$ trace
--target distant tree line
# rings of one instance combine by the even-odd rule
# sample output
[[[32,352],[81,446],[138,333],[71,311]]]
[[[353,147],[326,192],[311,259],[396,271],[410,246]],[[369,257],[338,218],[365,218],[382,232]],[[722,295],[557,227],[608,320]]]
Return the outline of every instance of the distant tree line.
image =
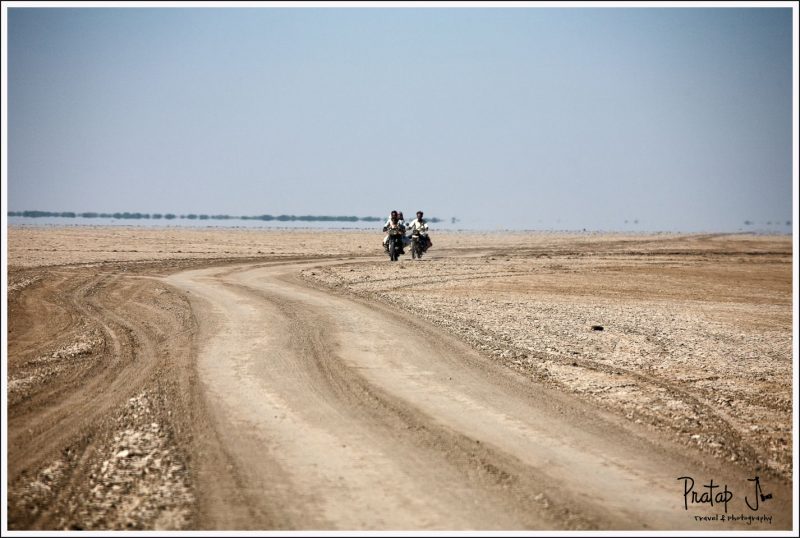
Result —
[[[766,224],[767,226],[771,226],[774,224],[775,226],[779,226],[781,221],[777,220],[775,221],[767,221]],[[749,220],[745,220],[744,223],[745,226],[750,226],[757,225],[757,223],[753,221]],[[790,220],[786,220],[788,221],[785,221],[785,226],[791,226],[792,222]]]
[[[24,211],[10,211],[6,214],[11,217],[29,217],[33,218],[44,217],[83,218],[102,218],[125,219],[172,219],[179,218],[174,214],[169,213],[165,214],[158,213],[122,212],[108,213],[90,212],[56,212],[32,210]],[[184,219],[184,216],[179,217]]]
[[[29,217],[33,218],[44,217],[83,218],[140,219],[162,219],[171,220],[176,218],[194,220],[249,220],[272,221],[304,221],[355,222],[359,221],[374,222],[382,222],[382,218],[369,216],[365,217],[349,216],[282,215],[273,216],[268,214],[253,216],[235,216],[224,214],[211,215],[194,213],[177,215],[170,213],[163,214],[159,213],[121,212],[110,213],[88,212],[77,213],[73,212],[58,212],[28,210],[24,211],[8,211],[8,217]],[[427,220],[433,223],[441,222],[441,220],[435,217]]]

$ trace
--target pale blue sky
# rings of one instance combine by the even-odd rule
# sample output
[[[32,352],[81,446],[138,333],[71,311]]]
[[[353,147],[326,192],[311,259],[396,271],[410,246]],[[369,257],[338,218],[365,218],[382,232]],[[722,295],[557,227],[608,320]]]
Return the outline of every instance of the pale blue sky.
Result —
[[[173,212],[177,213],[383,215],[394,207],[449,219],[454,215],[470,227],[734,231],[745,222],[792,221],[792,22],[790,9],[624,9],[612,8],[542,9],[76,9],[8,9],[8,210]]]

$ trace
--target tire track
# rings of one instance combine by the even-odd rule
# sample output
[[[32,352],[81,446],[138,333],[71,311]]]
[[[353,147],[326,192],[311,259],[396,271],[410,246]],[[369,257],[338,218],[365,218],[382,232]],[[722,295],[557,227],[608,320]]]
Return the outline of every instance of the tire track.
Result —
[[[184,272],[166,280],[188,292],[200,321],[199,368],[217,435],[235,470],[228,473],[243,478],[248,518],[271,509],[269,519],[261,522],[228,516],[222,528],[364,528],[368,529],[505,528],[692,528],[697,524],[683,511],[681,494],[675,495],[677,477],[691,473],[705,476],[710,470],[741,486],[750,472],[731,465],[721,469],[716,460],[561,395],[490,362],[437,329],[398,316],[392,308],[316,289],[294,276],[301,266],[252,266]],[[231,506],[217,497],[208,520],[216,528]],[[393,491],[377,490],[378,476],[393,484]],[[464,506],[483,506],[479,514]],[[781,525],[786,525],[786,511],[780,513]]]
[[[753,466],[754,471],[778,480],[785,478],[776,471],[759,463],[758,448],[748,443],[732,424],[725,410],[718,409],[715,401],[707,394],[693,394],[678,384],[654,375],[620,367],[576,355],[565,355],[552,352],[544,352],[518,347],[507,341],[503,337],[477,324],[468,322],[461,325],[472,330],[475,334],[463,333],[458,335],[480,353],[484,348],[484,336],[491,336],[494,340],[503,342],[503,349],[510,351],[512,356],[527,356],[540,362],[551,361],[560,365],[583,369],[590,372],[597,372],[613,376],[624,376],[636,382],[636,386],[645,391],[666,395],[687,405],[703,424],[722,440],[722,450],[727,458],[733,457]],[[444,279],[451,282],[494,280],[505,277],[517,277],[533,274],[541,274],[540,271],[506,271],[475,275],[440,275],[428,278],[415,276],[415,287],[439,283]],[[353,283],[354,289],[342,293],[400,308],[407,308],[403,304],[386,295],[390,288],[366,291],[357,288],[358,283]],[[537,380],[570,391],[567,386],[540,370],[524,370],[530,375],[536,376]],[[453,329],[440,318],[421,311],[427,321],[449,331]],[[391,278],[381,279],[370,279],[369,284],[393,282]],[[514,370],[514,365],[510,359],[494,358]],[[339,286],[326,288],[330,292],[339,292]],[[347,263],[336,265],[345,268],[353,263]],[[317,285],[318,281],[307,280],[310,285]],[[758,401],[759,406],[765,404]]]
[[[152,309],[139,310],[135,305],[161,300],[165,306],[178,296],[154,298],[152,281],[137,280],[124,274],[78,270],[58,270],[57,278],[45,269],[41,287],[23,291],[32,296],[17,302],[15,313],[21,320],[41,318],[41,323],[20,324],[26,329],[14,333],[15,342],[10,345],[11,364],[19,364],[21,349],[27,357],[36,355],[87,330],[94,330],[101,334],[103,343],[78,365],[66,364],[63,372],[41,379],[28,396],[8,407],[8,441],[9,529],[40,529],[85,528],[92,518],[82,511],[81,499],[102,502],[104,484],[96,483],[94,473],[103,458],[108,458],[113,437],[122,429],[132,427],[135,416],[126,418],[124,409],[131,398],[154,386],[158,387],[156,401],[168,400],[175,404],[174,416],[163,416],[163,434],[179,445],[172,432],[186,422],[185,406],[181,406],[175,373],[180,367],[182,355],[189,359],[191,334],[175,330],[183,344],[165,342],[164,335],[183,324],[176,311]],[[68,325],[60,325],[56,340],[47,322],[52,311],[48,304],[60,305],[59,319],[69,319]],[[123,523],[112,518],[107,521],[111,529]],[[17,344],[34,341],[43,336],[38,346]],[[173,414],[168,404],[161,413]],[[188,453],[186,442],[179,452]],[[176,361],[172,364],[166,362],[168,356]]]

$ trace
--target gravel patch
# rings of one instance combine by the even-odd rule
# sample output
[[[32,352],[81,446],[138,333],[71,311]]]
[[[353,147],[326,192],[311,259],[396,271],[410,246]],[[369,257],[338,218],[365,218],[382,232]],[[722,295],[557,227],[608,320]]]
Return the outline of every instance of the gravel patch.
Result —
[[[144,392],[130,399],[119,418],[120,430],[114,435],[112,443],[104,447],[101,458],[91,471],[88,489],[90,494],[77,510],[72,523],[66,524],[67,528],[123,530],[130,529],[177,530],[189,527],[192,506],[194,502],[187,471],[181,457],[171,444],[167,430],[158,420],[148,393]]]
[[[554,252],[545,257],[517,252],[468,258],[443,258],[395,263],[350,263],[302,272],[306,279],[400,308],[454,333],[486,356],[537,380],[557,387],[642,424],[668,432],[681,441],[731,461],[742,460],[760,469],[767,468],[786,478],[791,476],[792,343],[790,254],[752,255],[769,249],[759,242],[760,250],[735,244],[732,257],[723,249],[710,256],[699,248],[658,244],[621,255],[616,251],[587,252],[583,250]]]

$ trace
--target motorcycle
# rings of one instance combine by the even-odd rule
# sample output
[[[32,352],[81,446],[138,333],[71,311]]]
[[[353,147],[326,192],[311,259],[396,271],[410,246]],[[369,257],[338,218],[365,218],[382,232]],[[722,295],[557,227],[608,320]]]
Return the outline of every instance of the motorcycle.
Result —
[[[422,233],[418,231],[414,231],[411,236],[411,247],[412,259],[421,259],[422,255],[426,252],[429,246],[429,240],[426,233]]]
[[[397,226],[393,227],[384,227],[383,231],[389,234],[387,241],[387,250],[391,261],[397,261],[401,253],[403,253],[403,238],[405,234],[405,229],[401,226]]]

